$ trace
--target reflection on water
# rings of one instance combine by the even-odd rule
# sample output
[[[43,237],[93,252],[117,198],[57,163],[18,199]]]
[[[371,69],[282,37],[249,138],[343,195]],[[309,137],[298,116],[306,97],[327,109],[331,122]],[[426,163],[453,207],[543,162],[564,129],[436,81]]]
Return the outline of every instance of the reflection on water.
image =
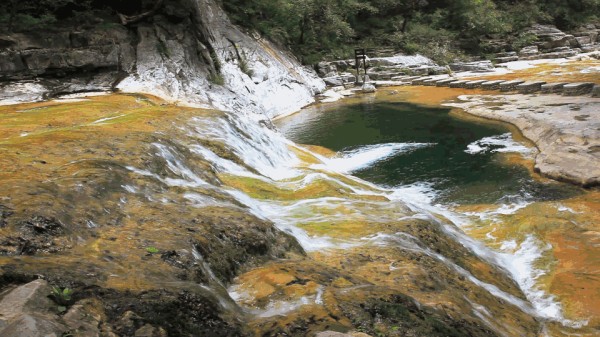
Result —
[[[378,161],[372,165],[356,167],[353,174],[368,181],[385,186],[395,186],[426,183],[431,184],[440,192],[439,201],[463,203],[494,203],[507,198],[517,198],[527,200],[545,200],[560,199],[579,193],[578,188],[550,182],[544,183],[534,180],[526,169],[518,165],[503,165],[496,154],[507,152],[518,152],[528,156],[534,155],[535,149],[516,143],[502,126],[483,123],[468,122],[452,116],[449,108],[423,106],[404,102],[366,101],[361,103],[338,106],[334,108],[313,107],[277,122],[278,127],[287,137],[298,143],[322,146],[342,153],[331,161],[354,160],[357,166],[362,158],[347,158],[348,154],[366,146],[384,149],[392,144],[406,144],[412,151],[389,151],[380,156]]]

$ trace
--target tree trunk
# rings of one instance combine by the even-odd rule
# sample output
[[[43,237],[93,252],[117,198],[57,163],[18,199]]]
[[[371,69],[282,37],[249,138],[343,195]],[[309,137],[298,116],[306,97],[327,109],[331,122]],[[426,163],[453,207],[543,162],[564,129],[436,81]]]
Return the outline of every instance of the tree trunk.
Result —
[[[307,21],[306,15],[305,15],[300,22],[300,29],[299,44],[304,44],[305,40],[306,21]]]
[[[18,9],[20,2],[19,0],[12,0],[11,3],[11,8],[9,17],[8,28],[9,32],[12,32],[14,27],[14,23],[18,10]]]
[[[402,18],[404,18],[403,23],[401,28],[401,32],[404,33],[406,32],[406,30],[409,20],[410,16],[406,15]]]
[[[122,24],[125,25],[138,22],[148,17],[152,16],[160,9],[164,2],[164,0],[158,0],[150,11],[145,12],[138,15],[135,15],[129,16],[119,13],[118,14]]]

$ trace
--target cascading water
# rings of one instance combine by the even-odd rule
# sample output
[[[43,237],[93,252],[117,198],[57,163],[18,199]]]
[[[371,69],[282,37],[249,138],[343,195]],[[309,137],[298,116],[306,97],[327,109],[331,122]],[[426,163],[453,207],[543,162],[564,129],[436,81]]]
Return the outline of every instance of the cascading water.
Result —
[[[184,141],[179,145],[190,149],[191,153],[210,163],[221,180],[250,179],[283,191],[296,191],[323,183],[331,190],[337,190],[336,195],[308,195],[279,199],[253,197],[246,191],[205,181],[193,168],[187,166],[183,157],[167,145],[156,142],[154,155],[159,157],[167,163],[166,167],[175,178],[166,178],[146,170],[130,167],[131,171],[144,176],[153,177],[168,185],[186,188],[184,197],[200,208],[219,202],[197,187],[212,189],[224,188],[227,193],[257,216],[274,222],[277,227],[295,237],[306,251],[341,250],[367,245],[393,245],[398,248],[431,257],[449,268],[460,277],[464,277],[475,286],[539,319],[557,321],[572,325],[578,323],[564,320],[559,303],[536,287],[534,280],[543,273],[533,266],[543,248],[532,237],[508,250],[493,251],[462,233],[459,228],[465,225],[465,217],[432,202],[434,191],[426,185],[416,184],[392,188],[376,185],[345,174],[371,165],[388,158],[435,145],[430,143],[394,143],[360,147],[341,153],[336,157],[327,158],[292,143],[278,133],[258,124],[251,118],[226,114],[192,118],[185,127],[190,140]],[[358,237],[338,238],[327,235],[310,235],[302,226],[308,223],[324,225],[350,221],[366,221],[371,224],[399,221],[411,221],[415,219],[425,221],[431,226],[441,228],[443,233],[482,259],[504,271],[514,279],[526,296],[527,301],[507,292],[496,285],[479,279],[462,266],[423,243],[409,233],[379,233]],[[272,304],[259,311],[249,310],[260,317],[268,317],[294,310],[319,298],[305,297],[283,308]],[[487,309],[479,304],[473,304],[474,313],[488,325],[496,327],[503,325],[488,314],[481,318]],[[469,147],[469,152],[480,151],[483,145],[498,143],[492,140],[484,140]],[[222,157],[211,144],[218,143],[227,155]],[[302,156],[309,156],[317,162],[303,163]],[[234,298],[244,297],[235,288],[231,290]]]

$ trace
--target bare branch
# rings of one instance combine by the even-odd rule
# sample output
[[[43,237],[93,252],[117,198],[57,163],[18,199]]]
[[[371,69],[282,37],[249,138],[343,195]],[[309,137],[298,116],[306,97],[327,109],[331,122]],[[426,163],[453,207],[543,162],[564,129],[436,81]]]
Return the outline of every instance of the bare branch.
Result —
[[[163,4],[165,0],[158,0],[150,11],[145,12],[138,15],[136,15],[128,16],[121,13],[117,13],[123,25],[126,25],[134,23],[141,21],[146,18],[154,15],[160,8]]]

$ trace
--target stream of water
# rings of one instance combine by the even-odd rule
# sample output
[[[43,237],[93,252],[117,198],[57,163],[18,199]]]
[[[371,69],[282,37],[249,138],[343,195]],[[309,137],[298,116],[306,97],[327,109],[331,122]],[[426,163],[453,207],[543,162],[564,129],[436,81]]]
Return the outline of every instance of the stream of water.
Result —
[[[277,228],[294,236],[308,255],[296,261],[282,260],[239,276],[230,286],[221,281],[197,246],[190,247],[193,259],[207,279],[201,288],[215,295],[224,309],[237,313],[238,308],[257,322],[286,316],[306,318],[309,312],[330,309],[332,296],[344,296],[346,291],[364,291],[377,298],[389,292],[409,294],[416,303],[454,312],[454,319],[477,321],[502,336],[536,335],[537,331],[559,331],[584,327],[588,321],[565,314],[563,302],[542,282],[556,264],[552,247],[542,234],[544,227],[529,226],[520,213],[541,204],[550,215],[550,210],[569,220],[578,213],[561,203],[584,193],[573,186],[535,178],[524,166],[506,161],[505,155],[533,156],[535,149],[515,141],[507,127],[458,119],[446,108],[422,106],[398,101],[365,99],[357,103],[311,107],[277,122],[278,132],[257,123],[255,117],[221,112],[189,112],[191,116],[172,124],[172,130],[154,135],[140,161],[125,156],[117,169],[134,178],[124,180],[116,188],[119,212],[136,218],[107,236],[102,252],[119,251],[117,237],[133,241],[141,224],[155,217],[162,219],[143,232],[159,242],[164,235],[175,243],[183,238],[178,231],[159,224],[177,221],[173,212],[198,212],[233,209],[274,223]],[[127,274],[110,259],[97,260],[103,269],[112,268],[107,286],[127,284],[129,277],[146,286],[135,274]],[[332,285],[332,272],[320,279],[306,270],[326,268],[345,274]],[[120,113],[91,125],[96,127],[130,117]],[[147,267],[158,280],[166,278],[151,262]],[[76,260],[89,253],[83,246],[72,253]],[[104,229],[100,215],[87,227]],[[224,221],[237,224],[242,216],[238,214]],[[297,276],[280,276],[295,268]],[[94,245],[89,251],[104,255]],[[136,257],[125,251],[125,261]],[[324,319],[338,316],[327,311]],[[21,142],[32,136],[18,136]],[[193,225],[184,224],[193,233]]]

